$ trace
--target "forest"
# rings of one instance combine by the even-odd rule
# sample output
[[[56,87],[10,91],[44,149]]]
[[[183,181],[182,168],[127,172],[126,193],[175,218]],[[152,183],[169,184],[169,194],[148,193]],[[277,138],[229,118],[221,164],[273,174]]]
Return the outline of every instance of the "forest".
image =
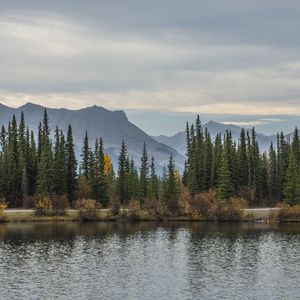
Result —
[[[46,198],[53,202],[63,201],[66,207],[75,207],[77,200],[93,199],[99,207],[121,208],[136,205],[142,208],[151,209],[158,213],[182,214],[189,207],[201,206],[210,201],[225,204],[233,199],[241,199],[251,207],[273,207],[282,202],[291,205],[300,204],[300,142],[297,128],[295,129],[292,141],[288,141],[282,132],[277,135],[277,145],[271,145],[268,153],[261,153],[257,142],[255,129],[249,130],[241,129],[238,142],[234,141],[229,130],[223,136],[219,133],[213,141],[206,128],[202,126],[199,115],[194,124],[186,125],[186,160],[183,175],[177,170],[171,155],[161,175],[157,174],[155,158],[148,156],[146,143],[142,149],[139,165],[128,156],[125,141],[122,141],[117,170],[113,169],[110,157],[104,152],[104,142],[100,136],[94,145],[90,145],[87,131],[83,139],[80,160],[76,158],[71,124],[66,134],[57,127],[54,133],[51,133],[46,109],[43,118],[39,125],[37,137],[26,125],[23,112],[18,124],[15,115],[7,126],[2,126],[1,132],[0,171],[0,189],[1,201],[7,203],[9,207],[35,207],[40,199]]]

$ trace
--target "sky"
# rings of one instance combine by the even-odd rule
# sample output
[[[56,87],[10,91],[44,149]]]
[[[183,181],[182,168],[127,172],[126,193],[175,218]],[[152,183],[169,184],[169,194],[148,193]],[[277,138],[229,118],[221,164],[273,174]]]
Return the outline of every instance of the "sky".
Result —
[[[292,128],[299,121],[300,109],[300,1],[294,0],[212,0],[208,1],[198,0],[111,0],[73,0],[68,1],[0,0],[0,103],[15,107],[31,102],[51,107],[81,108],[86,106],[97,105],[110,109],[124,109],[131,120],[151,134],[171,134],[183,128],[185,120],[193,120],[198,112],[205,119],[233,123],[243,126],[255,125],[269,132],[287,124]]]

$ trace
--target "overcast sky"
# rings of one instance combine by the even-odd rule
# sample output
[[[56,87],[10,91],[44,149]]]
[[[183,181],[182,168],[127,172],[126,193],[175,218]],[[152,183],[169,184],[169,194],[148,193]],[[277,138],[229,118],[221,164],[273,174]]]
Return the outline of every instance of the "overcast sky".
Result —
[[[268,115],[300,115],[300,0],[209,0],[179,0],[124,0],[114,1],[88,0],[52,1],[14,0],[6,1],[0,0],[0,102],[12,106],[19,106],[29,101],[53,107],[79,108],[96,104],[111,109],[125,109],[131,118],[151,133],[176,131],[177,118],[197,113],[204,114],[225,114],[244,115],[234,122],[256,122]],[[169,121],[165,123],[151,122],[157,110],[163,118],[164,112]],[[262,122],[278,122],[274,116]],[[251,120],[246,115],[258,115]]]

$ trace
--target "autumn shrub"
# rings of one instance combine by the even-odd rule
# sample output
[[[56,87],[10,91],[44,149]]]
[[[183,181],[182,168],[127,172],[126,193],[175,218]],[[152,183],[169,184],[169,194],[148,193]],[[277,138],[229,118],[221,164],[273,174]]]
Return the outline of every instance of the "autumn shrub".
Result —
[[[36,215],[44,216],[48,216],[52,214],[52,203],[50,197],[46,196],[42,197],[40,197],[36,199],[35,210]]]
[[[66,195],[60,195],[54,194],[51,198],[52,210],[51,214],[54,215],[58,216],[59,215],[64,215],[66,212],[67,208],[69,208],[69,203],[68,199]]]
[[[233,197],[228,200],[221,201],[216,207],[215,209],[215,213],[214,213],[220,220],[237,221],[242,220],[243,210],[244,209],[248,207],[247,202],[245,199],[237,197]]]
[[[133,200],[130,200],[126,208],[127,208],[125,212],[125,216],[127,217],[131,220],[139,220],[140,218],[141,206],[139,201],[137,200],[131,199]]]
[[[191,204],[190,206],[191,197],[190,193],[186,187],[181,184],[180,189],[180,193],[178,201],[178,214],[183,215],[189,215],[191,211]]]
[[[293,206],[286,204],[282,204],[278,207],[279,209],[277,215],[278,220],[281,221],[296,221],[300,220],[300,205],[293,205]]]
[[[170,214],[166,206],[160,199],[154,198],[148,198],[145,200],[144,207],[151,216],[162,216],[160,217],[166,216]]]
[[[97,204],[95,200],[91,199],[81,199],[76,201],[76,207],[79,211],[79,215],[81,220],[84,221],[91,221],[96,219],[97,217]]]
[[[0,221],[3,221],[5,219],[5,215],[4,211],[7,207],[7,205],[4,199],[0,199]]]
[[[207,192],[202,192],[197,194],[190,198],[189,202],[190,206],[190,214],[195,218],[203,217],[208,218],[214,217],[216,210],[216,193],[211,190]]]

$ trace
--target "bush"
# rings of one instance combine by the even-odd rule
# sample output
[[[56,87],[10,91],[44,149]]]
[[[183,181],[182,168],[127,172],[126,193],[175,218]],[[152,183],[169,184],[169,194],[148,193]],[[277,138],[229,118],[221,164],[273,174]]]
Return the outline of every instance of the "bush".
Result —
[[[287,204],[282,204],[279,206],[279,210],[277,216],[277,217],[279,221],[288,221],[288,220],[292,221],[296,221],[300,220],[300,205],[296,205],[292,206]]]
[[[82,221],[88,221],[95,220],[97,216],[97,204],[95,200],[91,199],[82,199],[76,201],[76,207],[79,211],[79,215]]]
[[[4,199],[1,199],[0,202],[0,221],[6,220],[5,219],[5,215],[4,211],[7,207],[7,205]]]
[[[144,208],[148,211],[149,215],[154,216],[166,216],[170,214],[167,208],[163,202],[159,199],[153,198],[147,198],[144,204]]]
[[[48,216],[52,214],[52,204],[51,200],[48,196],[44,196],[37,199],[35,206],[36,210],[36,215],[44,216]]]
[[[67,209],[68,207],[69,209],[69,202],[67,197],[65,196],[67,195],[56,195],[56,194],[51,197],[52,211],[52,215],[58,216],[59,215],[64,215]]]
[[[221,220],[238,221],[242,219],[243,211],[243,209],[247,208],[247,202],[245,199],[237,197],[233,197],[226,201],[224,201],[220,202],[216,209],[215,215]]]
[[[127,206],[127,210],[125,215],[131,220],[138,220],[140,219],[140,215],[141,207],[140,202],[137,200],[130,200]]]
[[[197,218],[202,217],[209,218],[214,217],[216,210],[216,193],[211,190],[207,192],[202,192],[197,194],[190,198],[190,212],[193,217],[193,218]]]
[[[187,188],[181,184],[180,189],[180,195],[178,201],[178,206],[179,214],[182,215],[186,215],[190,214],[191,210],[190,201],[191,201],[191,197],[189,192]]]

